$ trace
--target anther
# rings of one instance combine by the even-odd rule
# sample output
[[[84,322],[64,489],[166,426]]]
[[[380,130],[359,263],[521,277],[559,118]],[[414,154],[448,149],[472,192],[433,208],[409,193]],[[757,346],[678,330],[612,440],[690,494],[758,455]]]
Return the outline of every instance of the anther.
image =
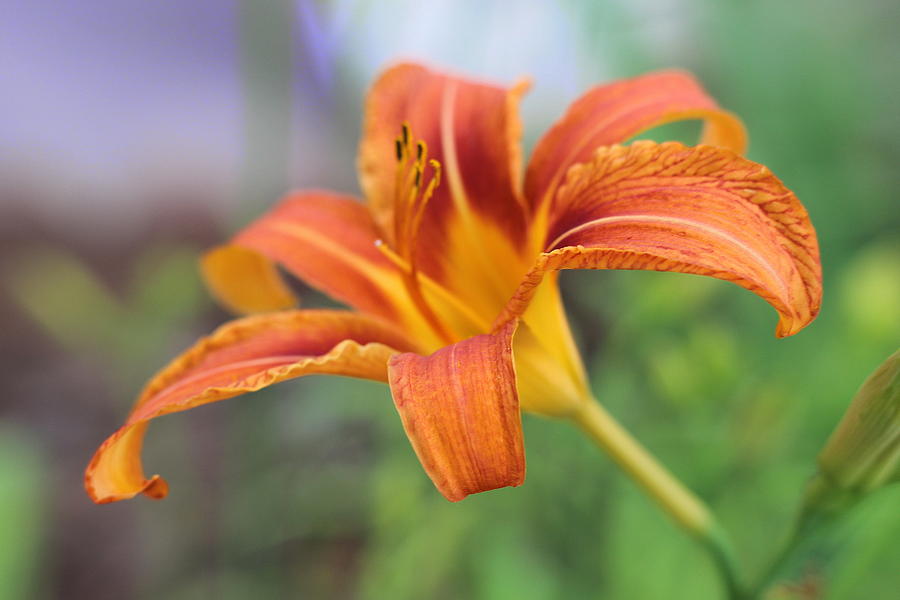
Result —
[[[404,121],[401,126],[402,136],[402,140],[404,147],[408,147],[409,143],[410,133],[410,128],[409,123]]]
[[[436,188],[439,185],[441,180],[441,172],[442,170],[441,165],[438,161],[434,159],[430,159],[428,164],[432,167],[433,173],[432,179]]]
[[[428,148],[424,140],[416,141],[415,157],[412,161],[411,130],[408,121],[401,124],[401,135],[395,139],[395,149],[397,160],[395,187],[393,246],[380,239],[375,242],[375,248],[401,270],[404,285],[411,299],[435,333],[448,343],[453,341],[453,334],[437,316],[429,305],[421,288],[418,269],[415,260],[418,234],[422,223],[426,207],[440,181],[441,164],[433,159],[428,160]],[[428,181],[424,180],[430,165],[432,172]]]

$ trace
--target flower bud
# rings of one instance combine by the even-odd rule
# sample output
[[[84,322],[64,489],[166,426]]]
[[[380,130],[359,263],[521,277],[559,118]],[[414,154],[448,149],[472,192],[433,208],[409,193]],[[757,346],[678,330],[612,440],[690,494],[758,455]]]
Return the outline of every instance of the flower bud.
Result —
[[[833,488],[855,495],[861,495],[887,484],[900,479],[900,351],[897,351],[869,376],[855,396],[843,418],[831,436],[818,458],[820,474]]]

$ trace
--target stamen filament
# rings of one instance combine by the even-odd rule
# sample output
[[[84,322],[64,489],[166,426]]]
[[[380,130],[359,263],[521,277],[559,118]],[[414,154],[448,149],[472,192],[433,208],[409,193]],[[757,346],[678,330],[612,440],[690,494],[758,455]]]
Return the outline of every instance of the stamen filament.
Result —
[[[412,300],[432,329],[449,344],[456,338],[430,306],[421,289],[422,281],[434,293],[468,319],[478,329],[486,331],[490,325],[453,294],[429,278],[421,279],[415,255],[418,243],[418,236],[428,204],[441,182],[442,176],[442,165],[436,160],[428,158],[428,147],[424,140],[417,140],[414,158],[411,146],[412,132],[408,123],[404,122],[401,127],[401,134],[395,141],[395,149],[398,161],[395,179],[394,218],[392,248],[379,239],[376,243],[377,248],[403,273],[404,285]],[[431,166],[431,175],[426,184],[426,169]]]
[[[428,164],[432,167],[433,174],[411,219],[409,235],[409,244],[412,248],[416,247],[419,230],[424,217],[426,207],[434,192],[440,183],[441,177],[441,166],[438,161],[431,159]]]
[[[440,321],[425,299],[418,283],[418,278],[414,276],[409,264],[384,244],[382,240],[376,240],[376,248],[380,251],[404,273],[404,284],[413,302],[434,332],[447,344],[453,344],[457,339],[444,323]]]
[[[460,315],[465,317],[475,330],[486,332],[490,330],[492,324],[445,287],[427,275],[418,273],[420,282],[427,291],[435,296],[441,301],[452,307]],[[398,268],[405,272],[411,267],[382,240],[375,240],[376,248]]]

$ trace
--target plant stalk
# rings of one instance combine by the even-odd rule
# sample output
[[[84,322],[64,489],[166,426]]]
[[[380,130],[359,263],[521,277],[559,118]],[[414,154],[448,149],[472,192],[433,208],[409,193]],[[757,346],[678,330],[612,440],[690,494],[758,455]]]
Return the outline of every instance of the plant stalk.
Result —
[[[751,600],[764,595],[767,590],[785,576],[794,571],[809,552],[811,544],[819,533],[833,523],[835,519],[852,507],[859,498],[856,494],[833,486],[826,477],[819,473],[811,479],[807,486],[806,494],[792,529],[784,544],[765,569],[752,583],[748,590],[748,596]]]
[[[718,524],[708,507],[665,468],[623,427],[607,412],[599,402],[594,400],[584,403],[580,409],[572,415],[572,420],[600,447],[607,452],[620,468],[636,483],[688,534],[699,542],[706,549],[716,566],[722,578],[730,599],[734,600],[746,598],[734,559],[728,536]]]

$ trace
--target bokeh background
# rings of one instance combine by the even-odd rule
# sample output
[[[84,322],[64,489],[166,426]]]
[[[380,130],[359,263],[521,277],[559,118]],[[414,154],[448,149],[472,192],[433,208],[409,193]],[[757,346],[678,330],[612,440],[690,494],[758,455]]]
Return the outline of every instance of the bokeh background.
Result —
[[[751,134],[750,157],[771,167],[806,203],[820,237],[826,289],[821,318],[794,339],[774,339],[775,313],[755,296],[727,283],[680,275],[627,272],[564,273],[565,299],[599,399],[718,512],[748,569],[758,569],[783,537],[818,452],[863,378],[896,348],[900,333],[900,169],[900,36],[900,4],[893,1],[781,0],[574,0],[534,3],[195,0],[188,2],[3,0],[0,15],[0,503],[0,598],[350,598],[379,599],[718,598],[720,592],[710,563],[609,461],[568,425],[526,416],[527,484],[448,504],[430,486],[406,441],[385,387],[364,382],[313,377],[157,421],[148,439],[147,469],[164,472],[173,487],[168,499],[93,506],[82,491],[82,470],[98,443],[119,426],[142,382],[177,352],[226,318],[201,289],[195,259],[294,186],[356,191],[355,153],[363,91],[385,62],[409,57],[507,83],[526,73],[536,81],[523,106],[527,148],[581,91],[595,83],[673,65],[693,70],[723,105],[743,116]],[[823,544],[792,597],[883,599],[900,589],[898,489],[886,489],[868,499]],[[653,137],[692,139],[687,125],[653,133]],[[306,306],[326,305],[328,300],[307,289]]]

